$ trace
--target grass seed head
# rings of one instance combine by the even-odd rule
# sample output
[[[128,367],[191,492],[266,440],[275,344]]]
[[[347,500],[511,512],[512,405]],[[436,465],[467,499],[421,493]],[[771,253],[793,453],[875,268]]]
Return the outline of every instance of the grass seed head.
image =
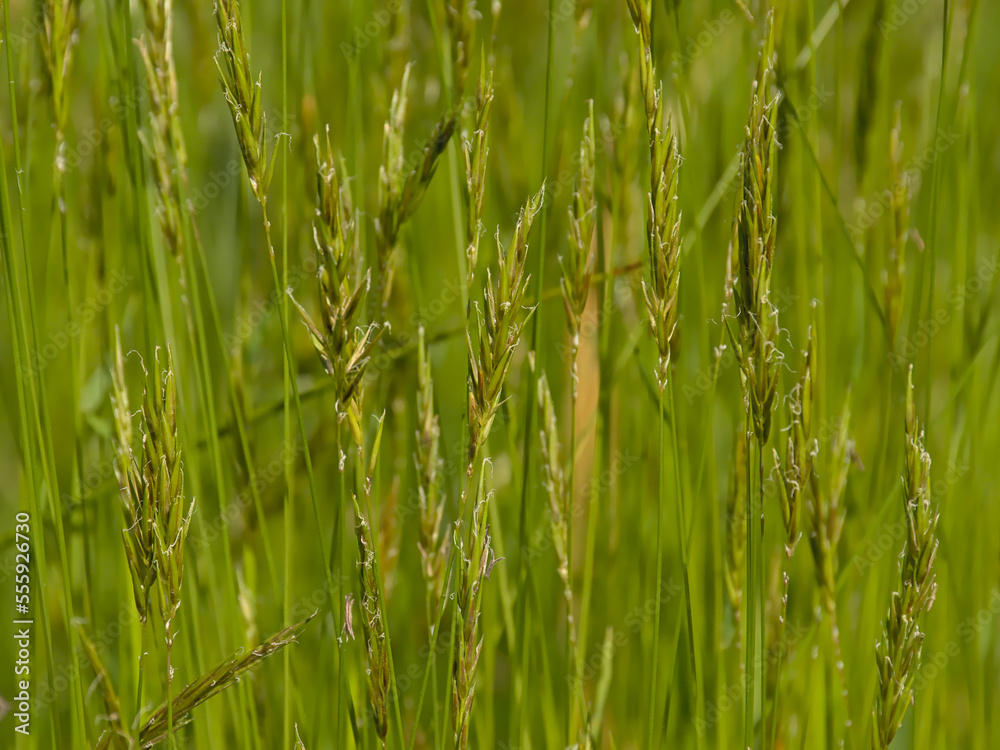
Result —
[[[798,516],[803,495],[808,488],[812,473],[813,446],[809,442],[811,428],[814,393],[813,366],[815,359],[815,340],[810,326],[808,342],[801,374],[789,397],[789,420],[785,466],[783,470],[777,450],[773,449],[775,468],[779,475],[778,491],[786,537],[786,556],[791,557],[799,538],[798,525]]]
[[[317,135],[315,141],[317,156],[317,206],[313,232],[318,270],[321,322],[318,326],[303,306],[293,299],[326,372],[333,380],[338,413],[343,416],[358,395],[373,350],[385,327],[375,323],[361,324],[365,298],[370,288],[370,271],[361,274],[361,254],[356,234],[357,221],[344,159],[334,160],[327,130],[324,149]]]
[[[873,716],[872,746],[883,750],[889,747],[901,723],[906,710],[913,700],[914,684],[919,666],[924,633],[920,630],[919,621],[932,606],[936,595],[934,564],[938,544],[935,534],[938,516],[930,494],[930,458],[923,445],[923,431],[916,418],[914,402],[911,366],[908,379],[906,410],[905,453],[906,462],[903,476],[904,502],[907,534],[899,567],[900,576],[899,589],[893,593],[881,640],[876,645],[876,660],[878,679]]]
[[[416,404],[418,424],[415,443],[416,449],[414,457],[418,478],[418,497],[421,523],[419,549],[423,563],[422,571],[430,600],[432,611],[436,611],[443,586],[443,579],[448,552],[448,537],[440,533],[445,506],[445,499],[441,489],[441,479],[440,472],[443,461],[439,450],[440,432],[439,419],[434,407],[433,381],[423,326],[418,328],[418,387]]]
[[[215,59],[226,100],[229,106],[241,151],[255,197],[262,203],[266,202],[275,163],[273,147],[269,150],[266,140],[266,117],[263,110],[260,74],[254,82],[242,26],[238,0],[216,0],[215,10],[218,32],[219,49]]]
[[[241,676],[277,652],[294,642],[304,628],[319,612],[314,612],[303,620],[282,630],[248,651],[241,649],[200,678],[189,684],[172,699],[172,719],[174,731],[190,722],[193,717],[193,711],[208,700],[238,682]],[[138,747],[148,748],[166,739],[170,717],[166,702],[155,709],[139,733]]]
[[[488,512],[493,495],[492,491],[484,497],[485,463],[480,478],[467,544],[463,544],[456,528],[455,543],[459,557],[459,574],[456,603],[460,626],[455,667],[453,678],[453,723],[456,746],[461,750],[467,748],[469,723],[474,699],[476,675],[483,639],[479,634],[479,622],[481,611],[483,582],[488,579],[494,565],[499,561],[492,551]]]
[[[496,277],[488,270],[483,311],[476,307],[477,342],[474,346],[471,327],[466,333],[470,364],[469,373],[469,434],[468,463],[470,472],[479,450],[486,441],[501,400],[502,390],[512,358],[527,318],[522,309],[523,298],[530,277],[526,270],[528,239],[532,224],[543,203],[545,185],[521,208],[512,239],[506,249],[501,246],[498,234],[498,267]]]
[[[78,38],[79,8],[80,0],[44,0],[42,4],[43,32],[40,36],[45,69],[51,90],[51,96],[56,132],[56,167],[59,172],[65,172],[65,161],[62,157],[62,150],[65,144],[65,135],[69,111],[69,91],[67,78],[71,67],[73,48]]]
[[[463,150],[466,169],[465,199],[466,213],[466,229],[467,287],[470,299],[478,259],[479,243],[483,232],[482,223],[482,214],[485,189],[485,177],[488,154],[488,129],[490,112],[494,95],[492,70],[488,71],[484,62],[481,67],[476,98],[475,118],[474,127],[471,134],[467,133],[463,135]]]
[[[376,731],[381,740],[385,741],[388,725],[388,706],[390,681],[389,657],[386,637],[385,624],[378,580],[379,572],[369,525],[355,497],[354,501],[356,521],[355,529],[358,543],[359,563],[359,575],[361,588],[360,609],[362,630],[367,657],[367,683]]]
[[[650,186],[648,198],[647,241],[650,263],[649,284],[643,279],[642,286],[647,312],[659,355],[656,375],[661,392],[666,386],[670,364],[671,344],[676,327],[682,242],[680,232],[681,215],[678,206],[678,176],[680,160],[676,139],[672,132],[670,119],[665,115],[662,90],[653,61],[651,16],[652,8],[649,0],[628,0],[629,9],[640,40],[639,69],[640,87],[644,105],[650,152]]]
[[[168,348],[166,363],[161,363],[158,348],[152,373],[145,369],[145,384],[140,416],[141,447],[137,454],[133,442],[133,430],[119,336],[116,340],[116,360],[112,374],[113,386],[112,401],[116,427],[116,467],[125,513],[126,526],[123,533],[136,607],[141,621],[145,623],[152,584],[158,584],[159,602],[170,646],[172,621],[179,608],[183,568],[183,544],[190,526],[194,505],[187,506],[184,494],[184,479],[176,416],[176,392],[171,354]]]
[[[179,104],[178,88],[172,42],[173,20],[173,0],[143,0],[142,4],[147,30],[138,41],[138,48],[144,64],[149,90],[150,112],[150,129],[148,134],[139,134],[151,163],[154,181],[158,196],[157,215],[167,248],[176,256],[180,254],[182,237],[182,216],[177,181],[186,167],[186,153],[177,115]]]
[[[557,422],[554,405],[545,374],[543,372],[538,380],[538,402],[541,418],[540,438],[542,451],[542,467],[544,475],[544,485],[549,497],[550,516],[553,544],[559,566],[559,574],[563,581],[565,590],[569,596],[568,527],[571,517],[570,496],[567,486],[563,469]]]
[[[773,207],[777,147],[776,133],[778,96],[772,94],[774,58],[773,10],[767,17],[764,42],[759,57],[741,162],[742,190],[737,212],[737,282],[734,289],[739,325],[739,336],[731,336],[740,366],[741,380],[751,416],[754,434],[761,446],[768,440],[776,395],[780,354],[776,342],[778,328],[777,310],[770,300],[770,284],[776,229]]]
[[[125,519],[125,527],[122,532],[127,560],[132,582],[135,605],[141,622],[146,623],[151,589],[156,580],[156,572],[153,497],[147,484],[147,475],[140,457],[136,456],[133,443],[133,428],[120,339],[120,335],[116,328],[116,352],[115,365],[112,371],[112,404],[116,433],[115,448],[116,454],[115,469],[119,484]]]
[[[184,479],[176,417],[176,390],[171,352],[168,347],[165,365],[161,363],[157,349],[152,373],[147,373],[142,409],[144,460],[147,489],[152,498],[154,547],[160,596],[160,607],[166,628],[168,646],[172,645],[172,624],[179,608],[183,569],[184,541],[189,530],[195,503],[186,504],[184,493]]]
[[[393,94],[387,121],[384,126],[382,164],[379,171],[378,192],[379,211],[375,226],[376,237],[378,301],[383,309],[387,306],[392,284],[391,256],[396,247],[401,227],[417,210],[435,173],[439,158],[447,146],[456,127],[459,107],[455,106],[437,122],[431,135],[424,145],[418,163],[410,170],[404,158],[404,137],[408,87],[411,65],[406,65],[399,88]]]
[[[562,271],[560,283],[573,343],[574,354],[578,347],[582,315],[589,294],[594,265],[592,246],[597,213],[595,190],[595,164],[596,154],[593,103],[592,99],[589,103],[589,113],[583,125],[583,136],[580,147],[580,170],[576,178],[574,193],[569,210],[569,251],[559,258]],[[576,389],[576,372],[574,355],[573,381]]]

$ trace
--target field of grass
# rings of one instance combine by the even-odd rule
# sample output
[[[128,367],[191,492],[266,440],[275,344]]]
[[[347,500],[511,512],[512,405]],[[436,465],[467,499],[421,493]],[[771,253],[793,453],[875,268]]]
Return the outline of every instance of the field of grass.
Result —
[[[994,748],[1000,746],[1000,343],[1000,213],[989,208],[1000,189],[1000,4],[975,0],[343,0],[2,0],[0,121],[0,748],[696,748]]]

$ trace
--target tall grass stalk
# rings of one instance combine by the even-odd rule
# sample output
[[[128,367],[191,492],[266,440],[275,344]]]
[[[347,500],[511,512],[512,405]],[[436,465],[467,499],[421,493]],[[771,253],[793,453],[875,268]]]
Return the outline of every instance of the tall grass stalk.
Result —
[[[549,170],[550,109],[556,22],[556,0],[548,0],[547,15],[547,32],[540,175],[542,185],[547,180]],[[526,689],[529,679],[531,659],[531,649],[527,641],[531,628],[531,603],[525,592],[530,586],[530,573],[522,563],[519,555],[518,586],[521,604],[521,615],[517,642],[522,645],[518,679],[521,692]],[[528,540],[527,513],[535,504],[535,487],[530,440],[524,440],[522,454],[520,504],[518,528],[518,550],[524,549]],[[533,366],[530,362],[526,386],[528,394],[534,394],[537,387],[538,369],[543,366],[542,325],[542,305],[538,304],[534,316],[529,347],[534,357]],[[540,301],[544,285],[545,256],[548,239],[547,228],[547,207],[544,200],[540,207],[540,250],[537,254],[534,275],[535,299]],[[534,398],[525,398],[524,436],[534,435],[537,405]],[[522,737],[525,730],[527,706],[522,693],[517,720],[516,737]]]
[[[0,148],[0,241],[2,245],[4,285],[8,317],[11,322],[13,363],[16,369],[15,384],[20,442],[25,478],[28,488],[28,508],[32,517],[41,518],[39,503],[40,474],[46,475],[45,467],[38,468],[35,442],[41,440],[36,428],[39,419],[32,414],[38,410],[38,393],[32,369],[27,366],[33,346],[29,341],[22,290],[21,271],[17,268],[13,244],[14,225],[8,181],[5,149]],[[18,203],[21,215],[20,228],[21,259],[25,274],[29,273],[26,230],[27,208],[20,175],[24,174],[19,140],[14,71],[11,50],[9,5],[3,2],[4,21],[3,39],[9,84],[9,99]],[[39,576],[39,614],[42,622],[43,640],[47,656],[46,669],[50,682],[55,680],[55,658],[45,576]],[[47,570],[45,538],[42,534],[37,540],[35,549],[41,570]],[[27,315],[34,319],[33,293],[29,275],[25,290],[28,301]],[[61,737],[60,717],[53,712],[52,723],[53,744]]]
[[[748,526],[747,567],[746,683],[745,698],[744,745],[751,748],[754,743],[755,691],[763,708],[765,704],[765,659],[754,657],[759,644],[762,656],[766,651],[765,584],[764,509],[765,491],[763,454],[771,429],[781,355],[776,343],[778,310],[770,298],[772,265],[776,234],[773,202],[775,189],[777,98],[773,93],[774,17],[771,11],[765,22],[764,37],[752,90],[749,116],[741,159],[741,188],[737,208],[736,225],[738,266],[734,291],[738,329],[735,333],[727,320],[726,325],[739,367],[746,411],[746,431],[754,444],[747,449],[747,522]],[[751,454],[756,458],[757,497],[751,494]]]
[[[643,292],[647,314],[658,354],[658,362],[655,370],[658,390],[659,436],[659,488],[657,504],[656,580],[653,628],[650,698],[647,745],[653,747],[656,712],[663,554],[662,525],[666,494],[664,468],[665,443],[663,439],[664,393],[670,381],[670,413],[676,486],[677,530],[682,559],[688,654],[696,686],[696,712],[701,726],[702,701],[692,605],[687,544],[687,522],[685,517],[678,445],[679,438],[678,417],[673,398],[674,378],[670,376],[671,348],[678,318],[678,295],[682,246],[680,230],[681,216],[678,206],[678,173],[680,158],[670,122],[664,111],[662,87],[658,80],[654,60],[652,14],[652,4],[643,0],[629,0],[629,10],[639,37],[639,73],[650,152],[650,184],[648,196],[647,234],[646,241],[650,263],[650,278],[648,286],[643,280]],[[701,735],[698,731],[697,738],[700,747]]]
[[[279,300],[278,311],[284,349],[285,449],[285,495],[286,545],[284,620],[289,620],[291,604],[291,544],[294,483],[291,414],[293,408],[299,431],[322,559],[327,559],[319,518],[318,497],[301,405],[287,318],[287,284],[280,282],[267,207],[269,190],[281,135],[275,136],[275,146],[268,148],[266,122],[261,103],[260,79],[254,84],[250,67],[250,60],[241,25],[239,5],[236,0],[218,0],[216,12],[220,48],[216,61],[252,190],[260,206],[274,291]],[[282,178],[282,207],[284,218],[282,229],[282,279],[287,282],[288,228],[287,205],[287,171],[283,165]],[[283,738],[288,745],[291,737],[291,686],[290,663],[286,654],[285,667],[286,694],[284,708]],[[287,51],[283,40],[283,111],[287,112]],[[287,38],[287,9],[282,4],[282,39]],[[328,591],[334,590],[328,573]]]

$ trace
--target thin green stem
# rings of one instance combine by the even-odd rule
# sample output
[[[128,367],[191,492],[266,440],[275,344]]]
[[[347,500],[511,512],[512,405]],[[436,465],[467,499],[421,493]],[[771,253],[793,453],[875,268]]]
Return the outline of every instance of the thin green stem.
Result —
[[[752,749],[754,744],[755,687],[757,682],[756,637],[757,578],[755,574],[755,560],[758,543],[753,516],[751,457],[754,441],[750,439],[751,431],[751,417],[748,409],[745,419],[744,428],[747,434],[746,471],[746,499],[745,506],[747,530],[746,567],[746,581],[745,650],[745,661],[744,736],[743,747]]]
[[[582,696],[581,677],[576,665],[576,635],[573,611],[573,530],[575,514],[575,484],[577,409],[577,347],[573,345],[571,385],[572,389],[569,443],[569,461],[568,484],[567,541],[566,549],[567,565],[566,627],[565,658],[567,668],[573,676],[573,683],[578,694]],[[573,727],[574,715],[572,689],[567,691],[566,719],[566,746],[573,745]],[[585,712],[585,701],[581,703]]]
[[[547,242],[547,200],[543,200],[540,209],[540,248],[536,255],[536,265],[534,283],[535,299],[539,301],[534,313],[530,348],[538,359],[533,367],[529,367],[527,382],[527,394],[534,394],[537,387],[537,373],[542,364],[544,350],[541,346],[542,316],[541,294],[544,289],[545,250]],[[523,691],[527,687],[530,662],[530,649],[527,638],[528,609],[532,605],[524,593],[528,573],[520,554],[518,556],[520,591],[522,606],[521,628],[518,642],[523,650],[523,657],[520,664],[519,684],[522,693],[519,697],[518,728],[515,736],[520,737],[524,729],[529,702],[524,699]],[[550,109],[556,16],[555,11],[555,0],[548,0],[547,39],[541,169],[542,181],[548,176]],[[522,479],[519,521],[518,550],[524,550],[527,542],[527,509],[534,506],[535,486],[532,477],[532,441],[526,438],[523,442],[522,461]],[[530,397],[525,399],[524,436],[534,435],[536,410],[536,398]]]
[[[285,498],[285,541],[286,553],[283,622],[291,623],[291,594],[294,504],[292,484],[293,464],[291,456],[286,453],[287,490]],[[283,710],[283,747],[289,747],[292,742],[292,702],[294,691],[291,674],[291,649],[285,649],[283,656],[285,694]],[[289,228],[288,205],[288,159],[282,159],[282,289],[288,289],[288,240]],[[281,30],[282,122],[288,122],[288,28],[286,0],[281,1]],[[289,381],[296,379],[286,328],[286,353],[284,371],[284,390],[285,408],[284,431],[286,449],[292,446],[292,431],[289,399]],[[281,294],[279,304],[282,319],[287,323],[287,294]],[[322,560],[326,559],[321,528],[317,511],[317,528]]]
[[[766,699],[766,658],[767,654],[766,623],[766,612],[765,599],[767,590],[765,578],[765,560],[766,552],[764,532],[764,503],[765,499],[764,470],[764,444],[758,441],[757,450],[758,474],[758,493],[759,505],[755,511],[759,516],[759,523],[758,546],[756,559],[758,583],[758,625],[760,641],[759,657],[757,661],[759,668],[759,682],[758,686],[761,710],[761,745],[764,746],[766,739],[766,723],[764,718]]]
[[[656,587],[654,591],[654,614],[652,644],[652,654],[649,699],[648,718],[648,730],[646,747],[651,749],[658,746],[654,741],[654,729],[657,701],[657,681],[660,633],[662,569],[663,546],[662,539],[662,525],[663,507],[665,503],[664,452],[664,418],[663,387],[661,386],[658,393],[658,487],[656,510]]]
[[[704,727],[704,700],[701,674],[698,665],[693,617],[692,592],[690,580],[690,560],[688,542],[688,523],[684,507],[682,484],[682,470],[679,455],[679,418],[675,400],[676,379],[671,377],[669,394],[671,418],[671,437],[675,479],[675,488],[677,495],[678,531],[681,550],[688,638],[689,655],[696,688],[696,727]],[[696,731],[696,742],[699,749],[702,745],[702,734]],[[660,598],[660,589],[658,580],[657,603]],[[660,424],[661,432],[663,421],[661,417]]]

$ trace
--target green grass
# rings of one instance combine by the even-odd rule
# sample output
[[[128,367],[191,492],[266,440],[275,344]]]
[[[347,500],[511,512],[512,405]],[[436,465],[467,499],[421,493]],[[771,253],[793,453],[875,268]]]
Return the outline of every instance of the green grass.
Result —
[[[892,705],[878,676],[887,648],[923,643],[892,748],[989,748],[1000,744],[1000,513],[992,468],[1000,443],[999,218],[991,203],[1000,185],[1000,56],[989,32],[1000,24],[995,3],[882,0],[635,2],[651,19],[650,88],[640,81],[641,43],[626,2],[479,0],[391,0],[240,4],[248,65],[237,48],[229,74],[236,119],[219,84],[214,3],[173,2],[169,24],[162,2],[4,1],[2,65],[9,81],[0,99],[0,699],[15,706],[0,721],[0,748],[125,747],[140,735],[165,747],[398,748],[454,748],[456,678],[469,705],[467,747],[871,748],[875,708]],[[118,330],[132,414],[142,408],[143,371],[172,357],[184,508],[195,505],[180,563],[164,551],[157,575],[183,570],[169,654],[158,582],[151,588],[148,622],[139,623],[125,548],[112,379]],[[744,198],[748,115],[768,9],[774,12],[776,162],[770,187],[775,231],[765,310],[778,311],[774,330],[737,307],[754,296],[741,276],[741,227],[769,231]],[[646,93],[659,85],[679,155],[679,234],[646,225],[671,187],[652,176]],[[593,268],[578,321],[562,281],[580,267],[570,231],[586,212],[574,203],[591,105],[595,140]],[[18,734],[15,608],[23,513],[29,514],[31,734]],[[339,246],[317,204],[317,149],[328,128],[336,174],[350,186],[354,222]],[[929,611],[904,591],[897,605],[916,615],[917,636],[889,608],[904,580],[932,588],[906,538],[937,512],[931,542],[936,597]],[[482,210],[469,204],[465,144],[474,144],[480,70],[492,78]],[[425,577],[423,492],[444,505],[437,579]],[[774,367],[777,397],[764,408],[765,387],[745,394],[740,362]],[[675,298],[652,262],[656,240],[669,241],[662,268],[681,272]],[[653,327],[641,283],[654,292],[670,334]],[[545,184],[544,199],[516,234],[517,213]],[[931,457],[928,509],[922,500],[921,445]],[[170,430],[152,430],[149,445],[172,457]],[[762,446],[753,418],[764,409],[774,421]],[[152,505],[149,519],[170,529],[170,506]],[[541,377],[552,394],[551,421],[538,404]],[[338,289],[320,299],[317,261]],[[389,109],[410,65],[399,122]],[[907,438],[907,374],[913,366],[913,413]],[[738,435],[748,433],[741,472],[734,471]],[[788,501],[800,542],[789,555]],[[310,333],[286,293],[320,326]],[[488,308],[521,295],[524,311]],[[478,371],[497,375],[471,390],[468,379]],[[808,346],[811,393],[800,382]],[[371,533],[359,549],[358,513]],[[727,255],[736,289],[726,296]],[[745,497],[730,497],[742,471]],[[730,524],[728,506],[750,523]]]

